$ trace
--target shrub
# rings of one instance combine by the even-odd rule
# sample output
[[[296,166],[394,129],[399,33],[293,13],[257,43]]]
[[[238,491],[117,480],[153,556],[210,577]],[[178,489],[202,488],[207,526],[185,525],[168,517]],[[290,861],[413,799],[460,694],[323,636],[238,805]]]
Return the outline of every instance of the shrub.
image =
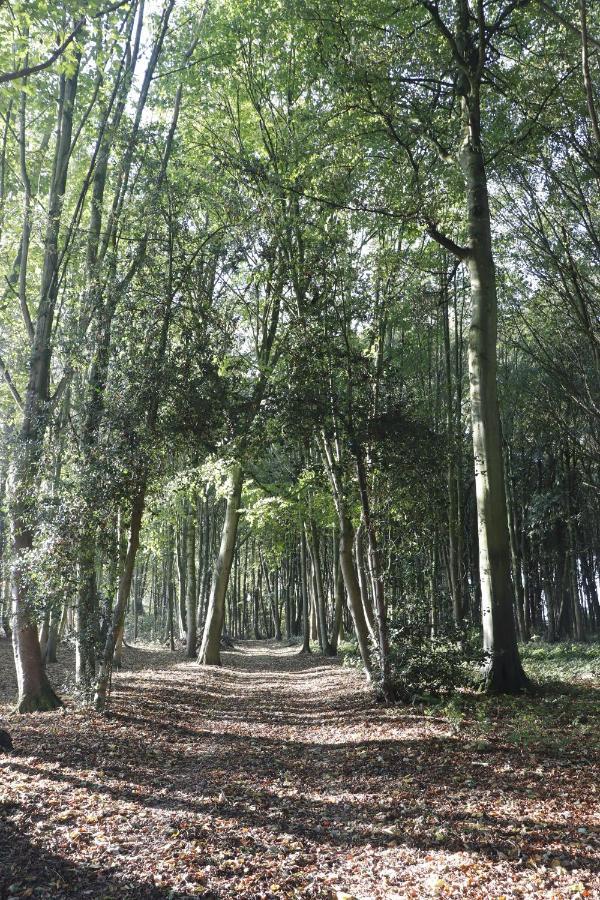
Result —
[[[423,695],[446,695],[461,687],[474,685],[485,656],[470,636],[457,630],[450,630],[433,638],[428,635],[426,626],[420,624],[410,624],[393,622],[390,627],[392,676],[395,690],[400,699],[412,700]]]

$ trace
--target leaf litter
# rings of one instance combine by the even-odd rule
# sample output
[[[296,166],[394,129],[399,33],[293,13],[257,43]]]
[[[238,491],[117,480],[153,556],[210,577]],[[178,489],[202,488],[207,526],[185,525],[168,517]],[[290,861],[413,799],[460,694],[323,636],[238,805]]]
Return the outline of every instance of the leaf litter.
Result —
[[[0,756],[0,898],[222,898],[326,898],[344,900],[419,898],[591,898],[600,896],[599,760],[585,737],[574,741],[566,722],[560,751],[541,743],[516,744],[500,715],[483,739],[474,722],[457,723],[408,707],[378,707],[357,672],[328,659],[298,655],[298,648],[248,640],[223,656],[223,668],[199,667],[176,654],[148,646],[127,649],[124,671],[114,674],[109,712],[99,717],[68,697],[65,712],[11,717],[9,704],[15,689],[9,641],[0,641],[1,713],[12,734],[16,753]],[[63,662],[50,673],[57,684],[71,663],[66,654]]]

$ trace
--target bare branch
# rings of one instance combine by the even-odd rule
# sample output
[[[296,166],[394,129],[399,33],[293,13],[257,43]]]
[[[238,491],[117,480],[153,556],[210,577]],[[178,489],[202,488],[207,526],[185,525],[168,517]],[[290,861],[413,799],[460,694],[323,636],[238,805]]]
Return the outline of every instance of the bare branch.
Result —
[[[471,255],[471,249],[458,244],[438,230],[436,223],[431,222],[427,222],[426,229],[429,236],[442,246],[461,260],[468,259]]]
[[[16,386],[13,381],[9,371],[0,355],[0,372],[8,386],[8,387],[13,398],[21,410],[23,409],[23,402],[20,394]]]

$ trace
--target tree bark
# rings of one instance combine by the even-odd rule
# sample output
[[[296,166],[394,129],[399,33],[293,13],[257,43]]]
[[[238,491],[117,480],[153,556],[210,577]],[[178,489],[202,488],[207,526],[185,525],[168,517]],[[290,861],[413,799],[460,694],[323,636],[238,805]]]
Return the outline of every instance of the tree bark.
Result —
[[[27,571],[28,558],[33,548],[37,521],[35,505],[35,488],[50,409],[49,396],[53,322],[58,290],[59,249],[58,244],[63,200],[66,188],[68,167],[72,150],[73,113],[78,81],[80,57],[78,53],[75,70],[69,77],[61,76],[61,96],[58,115],[58,132],[48,210],[40,295],[29,364],[29,375],[18,444],[16,449],[11,510],[13,537],[13,644],[19,694],[16,708],[21,712],[49,710],[63,705],[51,687],[45,672],[39,641],[35,610],[31,601]]]
[[[471,317],[468,348],[470,391],[479,543],[479,567],[482,601],[483,646],[488,658],[484,672],[485,688],[491,692],[519,692],[529,684],[519,657],[513,612],[513,596],[510,572],[510,551],[497,390],[497,301],[496,276],[492,250],[491,225],[487,181],[481,144],[478,88],[473,97],[463,99],[466,127],[465,139],[460,152],[460,163],[465,178],[470,250],[468,261],[471,289]]]
[[[302,532],[300,546],[300,577],[302,597],[302,616],[303,638],[302,653],[311,653],[310,642],[310,620],[309,599],[307,569],[306,548],[306,538],[303,527]]]
[[[312,564],[314,585],[314,596],[316,611],[317,633],[321,652],[326,656],[334,656],[335,652],[330,645],[327,632],[327,623],[325,601],[319,545],[319,537],[315,521],[311,518],[307,531],[307,541]]]
[[[187,566],[186,589],[186,656],[192,659],[196,658],[197,648],[197,615],[196,606],[197,598],[196,575],[196,527],[195,502],[190,509],[187,540]]]
[[[102,656],[95,688],[94,705],[97,711],[101,711],[105,709],[113,662],[113,657],[119,638],[122,638],[125,613],[130,594],[145,504],[146,486],[145,480],[133,502],[132,507],[129,538],[124,567],[120,578],[116,603],[113,610],[112,621],[107,636]]]
[[[226,592],[230,575],[240,513],[239,508],[243,483],[243,473],[240,465],[235,463],[230,470],[226,511],[218,557],[215,565],[202,641],[198,658],[199,664],[212,665],[221,665],[220,642],[224,618]]]

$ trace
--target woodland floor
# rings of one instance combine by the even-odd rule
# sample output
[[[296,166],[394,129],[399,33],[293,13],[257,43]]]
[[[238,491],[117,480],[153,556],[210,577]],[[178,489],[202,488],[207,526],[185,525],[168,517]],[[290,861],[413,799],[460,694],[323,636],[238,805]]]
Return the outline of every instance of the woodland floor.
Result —
[[[67,695],[66,712],[8,718],[17,753],[0,757],[0,897],[63,898],[265,898],[284,897],[355,898],[454,897],[600,897],[600,773],[597,683],[584,686],[585,695],[516,701],[516,706],[473,704],[454,714],[375,705],[357,672],[334,661],[299,656],[296,648],[247,641],[224,655],[222,669],[199,668],[181,655],[144,647],[126,650],[126,670],[114,677],[109,713],[104,718],[84,710],[70,697],[61,666],[52,667],[51,676]],[[7,716],[15,690],[9,641],[0,640],[0,712]]]

